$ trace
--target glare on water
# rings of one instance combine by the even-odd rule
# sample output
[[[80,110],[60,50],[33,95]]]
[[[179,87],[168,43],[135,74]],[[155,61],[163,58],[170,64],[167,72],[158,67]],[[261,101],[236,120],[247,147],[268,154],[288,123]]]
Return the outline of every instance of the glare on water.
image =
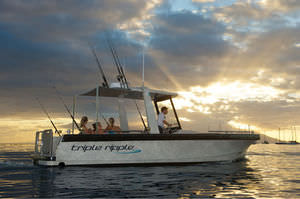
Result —
[[[107,168],[99,167],[67,167],[62,169],[58,168],[48,168],[33,166],[29,156],[33,148],[32,144],[1,144],[0,149],[0,197],[163,197],[182,198],[203,197],[228,198],[300,198],[300,146],[293,146],[269,144],[259,144],[251,146],[245,160],[231,163],[209,163],[185,166],[129,167],[119,167]]]

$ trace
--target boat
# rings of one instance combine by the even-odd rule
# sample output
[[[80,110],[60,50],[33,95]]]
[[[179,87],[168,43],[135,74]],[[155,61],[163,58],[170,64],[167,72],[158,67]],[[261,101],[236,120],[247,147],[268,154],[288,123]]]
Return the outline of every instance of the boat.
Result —
[[[58,135],[54,133],[52,129],[40,131],[36,132],[35,147],[35,152],[32,157],[35,164],[47,166],[93,165],[100,165],[104,166],[115,165],[144,165],[167,164],[186,164],[207,162],[234,161],[243,158],[249,146],[259,140],[259,135],[255,134],[223,133],[213,133],[209,132],[205,133],[183,130],[173,102],[177,94],[160,90],[155,90],[144,87],[127,88],[115,87],[106,87],[100,86],[90,91],[80,95],[85,96],[95,97],[97,102],[99,97],[109,97],[119,99],[119,106],[120,126],[123,131],[113,134],[70,134]],[[121,102],[125,99],[138,100],[142,100],[144,103],[148,127],[143,130],[129,130],[126,111],[126,106]],[[164,103],[169,102],[176,118],[177,124],[169,129],[171,133],[164,134],[160,134],[157,123],[157,115],[159,112],[159,103]]]
[[[283,141],[279,141],[281,142],[277,142],[274,144],[288,145],[295,145],[300,144],[296,141],[289,141],[285,142]]]
[[[280,138],[280,130],[281,130],[279,127],[278,134],[278,141],[274,144],[287,145],[295,145],[300,144],[300,143],[296,141],[296,129],[295,126],[293,130],[293,128],[291,128],[291,132],[292,140],[288,141],[282,141]]]
[[[36,132],[35,145],[35,151],[32,156],[34,164],[46,166],[96,165],[106,166],[113,165],[146,165],[169,164],[186,164],[207,162],[234,161],[243,158],[249,146],[259,140],[259,135],[254,134],[210,132],[202,133],[198,131],[183,130],[173,100],[178,95],[176,93],[160,90],[150,89],[144,85],[144,72],[143,75],[143,83],[141,87],[130,87],[128,83],[118,57],[116,50],[108,39],[108,44],[118,71],[117,82],[109,85],[100,61],[94,49],[91,49],[96,61],[103,80],[102,85],[81,94],[78,96],[85,97],[93,97],[96,102],[96,121],[98,121],[99,109],[99,98],[105,97],[118,99],[118,107],[120,126],[121,131],[107,132],[104,134],[88,134],[76,133],[73,128],[71,133],[63,134],[57,129],[46,110],[41,106],[48,117],[55,130],[50,129]],[[157,121],[157,116],[159,113],[159,107],[166,104],[173,110],[176,123],[174,124],[164,132],[160,133]],[[144,130],[139,130],[129,129],[128,118],[128,111],[126,107],[125,99],[134,101],[141,120],[144,126]],[[63,103],[73,121],[73,127],[76,126],[80,133],[81,130],[75,119],[74,112],[75,106],[73,102],[73,114],[68,108],[60,96]],[[142,101],[145,109],[145,122],[136,100]]]

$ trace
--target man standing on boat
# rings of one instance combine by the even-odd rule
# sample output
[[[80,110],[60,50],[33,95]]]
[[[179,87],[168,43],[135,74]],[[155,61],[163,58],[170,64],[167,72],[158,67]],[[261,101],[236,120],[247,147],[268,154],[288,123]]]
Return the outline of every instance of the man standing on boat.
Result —
[[[165,128],[165,124],[168,128],[169,127],[172,125],[170,124],[166,121],[166,116],[168,113],[168,108],[164,106],[164,107],[161,108],[161,111],[158,116],[158,122],[157,120],[158,124],[159,131],[162,135],[162,133],[167,133],[167,129]]]

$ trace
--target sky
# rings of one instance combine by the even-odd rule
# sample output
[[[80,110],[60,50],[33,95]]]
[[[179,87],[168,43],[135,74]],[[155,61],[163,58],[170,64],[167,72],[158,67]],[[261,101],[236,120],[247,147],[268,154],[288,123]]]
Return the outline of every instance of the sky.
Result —
[[[120,1],[110,0],[42,0],[0,0],[0,7],[0,138],[0,142],[33,142],[36,131],[51,128],[51,125],[35,99],[39,98],[58,127],[64,131],[70,128],[71,121],[52,87],[56,86],[67,103],[71,108],[73,96],[89,90],[99,85],[102,81],[94,58],[88,46],[93,46],[100,58],[109,82],[115,82],[117,73],[105,39],[110,38],[116,47],[131,86],[142,86],[142,53],[144,48],[145,60],[145,85],[151,88],[177,92],[179,96],[174,101],[184,129],[190,129],[202,132],[209,130],[229,130],[250,129],[276,138],[280,127],[281,138],[287,140],[291,139],[291,131],[300,131],[300,38],[300,1],[296,0],[154,0],[124,0]],[[77,99],[76,116],[78,121],[82,115],[87,115],[91,121],[95,119],[95,99],[81,97]],[[116,99],[101,99],[100,112],[108,117],[111,111],[116,112],[117,103]],[[141,128],[141,124],[137,122],[137,115],[133,102],[127,101],[132,128]],[[143,110],[143,105],[139,101],[139,105]]]

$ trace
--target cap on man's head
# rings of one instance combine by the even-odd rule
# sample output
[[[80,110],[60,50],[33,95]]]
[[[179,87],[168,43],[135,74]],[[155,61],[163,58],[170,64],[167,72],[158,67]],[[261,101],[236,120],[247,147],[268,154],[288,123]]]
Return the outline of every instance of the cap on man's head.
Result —
[[[168,110],[168,108],[164,106],[164,107],[161,108],[161,112],[166,111],[164,110]]]

